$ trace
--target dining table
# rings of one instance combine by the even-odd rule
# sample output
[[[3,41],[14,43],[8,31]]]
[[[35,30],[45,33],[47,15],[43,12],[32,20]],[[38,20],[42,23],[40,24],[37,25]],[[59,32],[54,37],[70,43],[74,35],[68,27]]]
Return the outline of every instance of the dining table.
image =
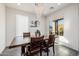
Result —
[[[25,52],[25,47],[29,45],[30,45],[31,41],[31,37],[35,37],[37,36],[26,37],[20,36],[16,36],[11,43],[10,46],[8,46],[9,49],[19,47],[21,47],[21,54],[22,56]],[[48,38],[48,36],[44,36],[43,40],[47,40]]]
[[[26,48],[24,47],[30,45],[31,41],[31,37],[37,37],[35,36],[26,37],[20,36],[16,36],[16,38],[15,36],[13,40],[10,45],[11,46],[8,46],[9,49],[19,47],[21,47],[21,54],[25,52],[24,49]],[[43,41],[44,40],[47,42],[49,38],[49,36],[48,35],[44,35]]]
[[[29,45],[31,41],[31,37],[35,37],[36,36],[26,37],[25,38],[22,36],[16,36],[11,43],[9,47],[8,45],[9,48],[13,48],[21,46]],[[44,36],[44,40],[47,40],[49,37],[48,36]]]

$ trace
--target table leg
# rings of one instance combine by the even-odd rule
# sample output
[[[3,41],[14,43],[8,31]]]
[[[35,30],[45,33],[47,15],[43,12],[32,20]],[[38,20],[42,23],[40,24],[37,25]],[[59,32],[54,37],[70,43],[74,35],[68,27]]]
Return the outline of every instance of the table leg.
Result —
[[[21,46],[21,56],[25,54],[25,46]]]

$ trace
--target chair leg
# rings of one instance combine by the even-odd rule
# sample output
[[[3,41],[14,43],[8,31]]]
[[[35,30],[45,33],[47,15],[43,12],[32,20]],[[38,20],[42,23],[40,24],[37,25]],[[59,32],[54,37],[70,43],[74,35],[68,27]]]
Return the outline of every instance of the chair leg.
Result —
[[[29,45],[28,48],[29,53],[28,53],[31,57],[31,52],[30,47]]]
[[[40,56],[42,56],[42,49],[40,49]]]
[[[21,57],[24,53],[25,55],[25,46],[21,46]]]
[[[54,44],[53,46],[53,54],[55,55]]]
[[[49,56],[49,50],[48,52],[49,49],[47,47],[47,56]]]
[[[22,45],[21,47],[21,57],[22,55]]]
[[[48,57],[49,55],[49,49],[48,48],[49,48],[47,44],[47,55]]]
[[[42,56],[42,45],[41,47],[42,44],[40,42],[40,56]]]
[[[29,56],[28,52],[28,48],[26,48],[26,52],[25,55],[28,56]]]
[[[30,52],[30,57],[31,55],[31,50]]]
[[[25,56],[28,56],[28,52],[27,53],[26,51]]]

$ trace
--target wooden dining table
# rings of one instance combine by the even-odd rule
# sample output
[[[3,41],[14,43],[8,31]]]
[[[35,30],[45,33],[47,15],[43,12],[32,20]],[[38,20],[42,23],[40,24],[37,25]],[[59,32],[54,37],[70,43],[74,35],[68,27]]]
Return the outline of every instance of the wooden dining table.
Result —
[[[16,36],[13,40],[9,47],[8,46],[9,49],[19,47],[21,47],[21,55],[25,53],[25,46],[26,46],[30,45],[31,41],[31,37],[35,37],[36,36],[26,37],[20,36]],[[48,39],[48,36],[44,36],[44,40]]]
[[[13,40],[9,47],[8,46],[9,49],[19,47],[21,47],[21,56],[23,52],[24,54],[25,50],[24,52],[25,46],[26,46],[30,45],[31,41],[31,37],[35,37],[36,36],[26,37],[25,38],[22,36],[16,36]],[[47,43],[48,42],[49,36],[47,35],[45,37],[44,35],[43,41],[44,39]],[[56,38],[56,37],[55,36],[55,38]]]
[[[13,40],[9,47],[9,48],[13,48],[26,45],[29,45],[31,41],[31,37],[35,37],[34,36],[28,37],[23,38],[23,36],[16,36]],[[48,38],[48,36],[44,36],[44,40],[47,40]]]

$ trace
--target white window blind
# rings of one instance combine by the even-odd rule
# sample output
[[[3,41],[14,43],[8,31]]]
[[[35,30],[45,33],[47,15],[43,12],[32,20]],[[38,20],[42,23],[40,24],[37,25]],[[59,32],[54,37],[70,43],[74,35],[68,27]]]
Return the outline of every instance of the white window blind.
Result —
[[[20,15],[16,15],[16,36],[22,36],[23,34],[23,32],[29,32],[29,25],[28,22],[29,24],[28,17],[29,16]]]

